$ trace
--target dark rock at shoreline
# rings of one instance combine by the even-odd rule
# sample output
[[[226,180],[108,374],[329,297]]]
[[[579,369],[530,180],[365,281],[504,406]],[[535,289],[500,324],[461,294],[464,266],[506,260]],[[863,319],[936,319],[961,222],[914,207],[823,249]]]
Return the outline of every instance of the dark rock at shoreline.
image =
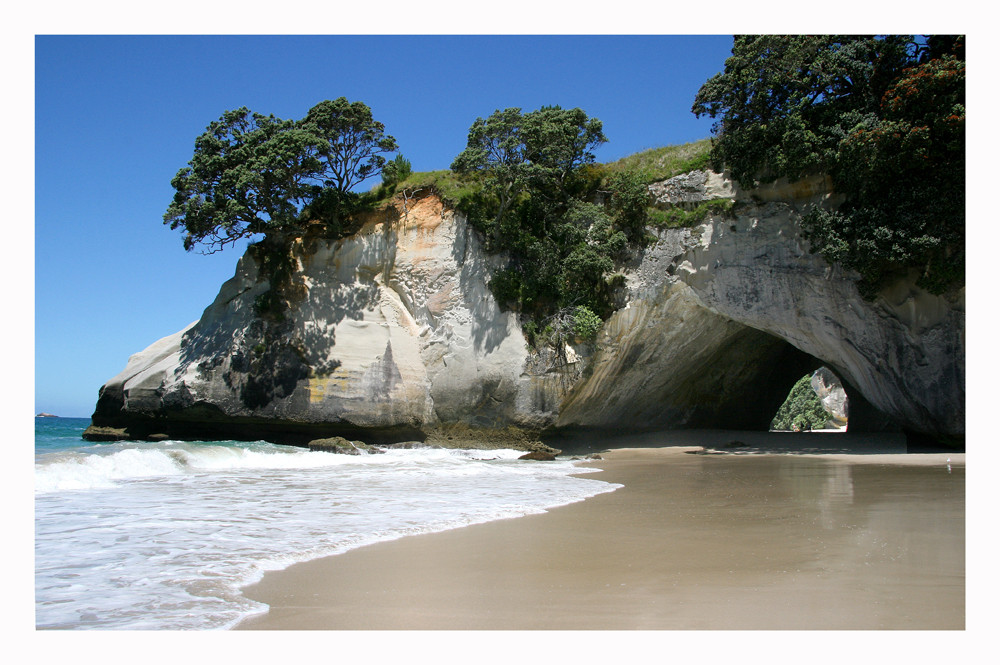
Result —
[[[498,449],[509,449],[529,451],[538,449],[556,454],[561,452],[546,445],[538,439],[538,432],[513,426],[495,427],[474,427],[460,423],[453,423],[448,425],[438,426],[428,431],[425,444],[445,448]]]
[[[569,459],[573,461],[591,461],[602,460],[603,458],[602,456],[596,453],[592,453],[582,457],[578,455],[575,455]]]
[[[405,441],[381,446],[381,448],[388,449],[419,449],[442,448],[442,446],[436,445],[432,445],[419,441]]]
[[[562,452],[562,450],[555,448],[541,442],[537,441],[529,444],[528,443],[527,450],[533,453],[539,453],[552,456],[553,458]]]
[[[384,450],[367,444],[361,441],[352,441],[342,437],[331,437],[333,438],[317,439],[313,440],[308,443],[308,447],[310,451],[320,451],[333,453],[354,455],[383,453]]]
[[[100,442],[127,440],[132,439],[125,428],[120,428],[90,425],[82,434],[82,438],[87,441]]]
[[[525,454],[517,458],[521,460],[552,461],[556,459],[556,456],[550,453],[537,450]]]

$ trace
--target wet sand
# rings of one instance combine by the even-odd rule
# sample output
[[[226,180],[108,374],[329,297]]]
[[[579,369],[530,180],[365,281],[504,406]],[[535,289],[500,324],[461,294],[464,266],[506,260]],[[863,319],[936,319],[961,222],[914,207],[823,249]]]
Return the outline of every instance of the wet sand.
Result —
[[[674,437],[664,449],[662,437],[616,441],[636,446],[606,452],[603,460],[583,463],[603,470],[586,477],[624,485],[619,489],[547,513],[381,543],[267,574],[244,594],[271,606],[269,612],[248,618],[236,629],[349,630],[380,629],[479,630],[876,629],[965,629],[965,453],[907,454],[900,438],[867,439],[825,433],[782,438],[780,434],[701,437],[702,446],[679,445],[693,440]]]

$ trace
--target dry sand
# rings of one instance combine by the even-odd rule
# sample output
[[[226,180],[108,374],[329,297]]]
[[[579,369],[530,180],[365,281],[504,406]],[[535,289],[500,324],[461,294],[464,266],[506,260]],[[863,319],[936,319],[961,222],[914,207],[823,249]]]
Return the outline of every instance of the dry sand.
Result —
[[[965,459],[962,453],[907,454],[899,437],[861,438],[832,434],[782,435],[703,433],[696,439],[709,448],[680,445],[694,441],[691,434],[616,441],[638,447],[614,449],[600,461],[584,463],[603,470],[586,477],[621,484],[623,488],[545,513],[382,543],[266,574],[261,582],[244,590],[247,596],[270,605],[269,612],[246,619],[237,629],[517,629],[621,630],[724,629],[959,629],[965,628]]]

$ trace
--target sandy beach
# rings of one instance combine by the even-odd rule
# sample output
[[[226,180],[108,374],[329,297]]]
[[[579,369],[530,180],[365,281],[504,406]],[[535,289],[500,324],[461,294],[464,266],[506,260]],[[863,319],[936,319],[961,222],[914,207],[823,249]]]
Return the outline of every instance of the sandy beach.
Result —
[[[535,630],[740,630],[745,629],[960,630],[965,628],[965,453],[909,452],[900,436],[702,432],[597,441],[581,446],[580,453],[611,447],[599,460],[579,463],[602,470],[586,477],[623,485],[617,490],[540,514],[385,542],[270,573],[243,592],[271,608],[240,623],[238,630]]]

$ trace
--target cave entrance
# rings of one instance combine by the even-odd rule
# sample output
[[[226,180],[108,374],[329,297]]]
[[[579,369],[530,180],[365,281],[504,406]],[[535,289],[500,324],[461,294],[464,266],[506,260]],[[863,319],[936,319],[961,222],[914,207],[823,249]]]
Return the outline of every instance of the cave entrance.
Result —
[[[849,402],[846,391],[839,377],[827,367],[823,366],[797,380],[771,422],[770,431],[789,432],[846,432],[848,424],[848,406]]]

